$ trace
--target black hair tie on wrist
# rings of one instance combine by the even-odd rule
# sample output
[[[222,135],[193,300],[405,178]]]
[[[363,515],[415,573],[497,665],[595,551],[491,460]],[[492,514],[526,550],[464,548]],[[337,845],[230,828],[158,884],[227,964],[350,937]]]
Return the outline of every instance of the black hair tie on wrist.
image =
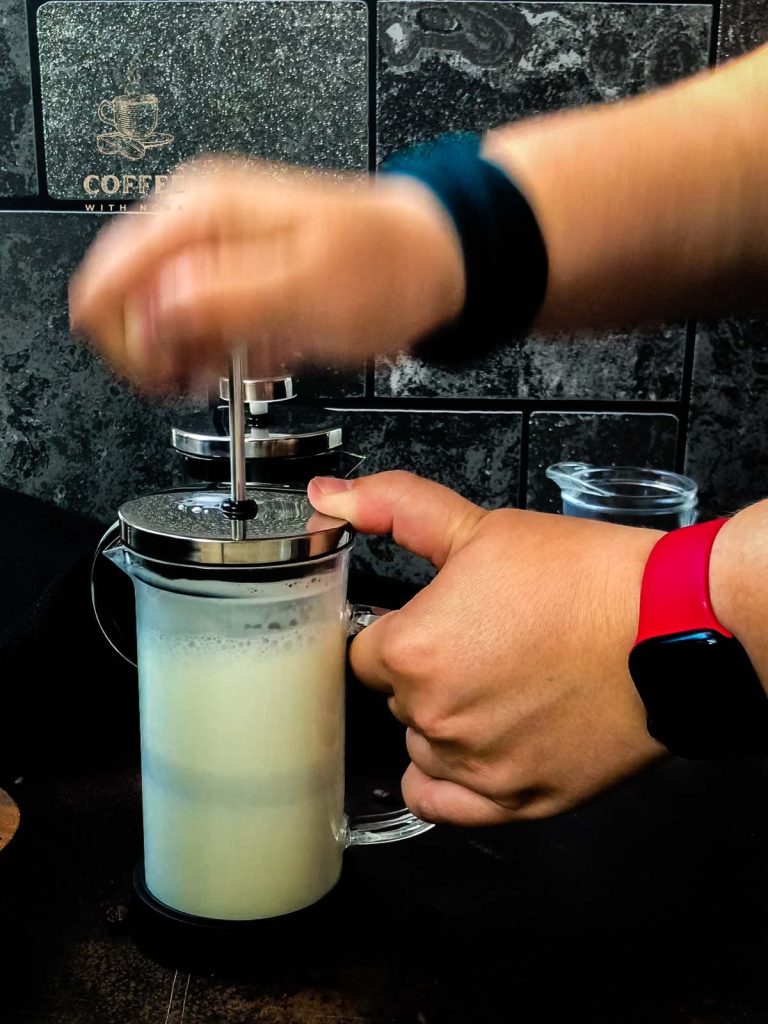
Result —
[[[471,363],[496,348],[526,334],[537,317],[545,297],[548,272],[547,250],[536,217],[522,192],[500,168],[480,157],[480,135],[449,135],[394,155],[383,164],[382,173],[410,175],[430,188],[452,218],[461,243],[464,261],[466,288],[464,309],[457,321],[418,341],[412,348],[413,354],[433,364],[455,367]]]

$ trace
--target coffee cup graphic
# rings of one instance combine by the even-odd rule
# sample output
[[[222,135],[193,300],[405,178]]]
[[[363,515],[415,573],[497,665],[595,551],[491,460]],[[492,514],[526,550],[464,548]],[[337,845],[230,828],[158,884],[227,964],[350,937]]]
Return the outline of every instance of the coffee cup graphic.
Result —
[[[101,102],[99,106],[99,116],[105,123],[114,127],[123,138],[144,142],[154,136],[157,127],[159,115],[157,97],[151,94],[139,96],[122,95]]]
[[[141,94],[139,90],[139,75],[138,64],[135,60],[129,65],[127,91],[109,100],[102,100],[98,109],[99,118],[114,130],[97,135],[97,149],[104,155],[118,155],[132,161],[137,161],[145,157],[147,149],[165,147],[174,141],[174,135],[167,133],[158,133],[159,107],[157,96],[151,93]]]

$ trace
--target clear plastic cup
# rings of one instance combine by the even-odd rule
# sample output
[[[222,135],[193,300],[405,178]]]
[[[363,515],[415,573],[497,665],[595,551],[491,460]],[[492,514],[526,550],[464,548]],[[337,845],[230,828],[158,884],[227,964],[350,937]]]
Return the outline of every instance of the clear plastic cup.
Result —
[[[647,527],[668,531],[695,523],[697,514],[697,485],[692,479],[669,471],[630,466],[598,467],[579,462],[561,462],[548,467],[545,474],[560,487],[563,514],[632,526]]]

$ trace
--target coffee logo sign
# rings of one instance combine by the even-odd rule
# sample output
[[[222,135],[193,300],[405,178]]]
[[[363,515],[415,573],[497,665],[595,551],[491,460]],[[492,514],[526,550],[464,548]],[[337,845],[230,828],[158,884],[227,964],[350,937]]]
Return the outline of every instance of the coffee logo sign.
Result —
[[[138,61],[134,58],[128,68],[125,94],[101,102],[99,106],[99,118],[115,130],[97,135],[97,147],[100,153],[107,155],[119,155],[132,161],[139,161],[145,156],[148,149],[167,146],[174,141],[174,136],[168,133],[156,133],[159,117],[158,100],[154,94],[141,94],[141,78]]]
[[[96,146],[99,153],[108,156],[117,156],[135,163],[140,162],[150,150],[166,147],[174,141],[174,135],[166,132],[158,132],[159,106],[157,95],[142,92],[138,58],[133,58],[127,68],[125,93],[101,101],[98,108],[98,116],[110,130],[99,132],[96,137]],[[134,199],[147,195],[152,188],[161,191],[166,184],[167,175],[136,174],[87,174],[83,181],[83,189],[88,196],[95,197],[101,194],[122,199]],[[89,210],[93,204],[87,204]]]

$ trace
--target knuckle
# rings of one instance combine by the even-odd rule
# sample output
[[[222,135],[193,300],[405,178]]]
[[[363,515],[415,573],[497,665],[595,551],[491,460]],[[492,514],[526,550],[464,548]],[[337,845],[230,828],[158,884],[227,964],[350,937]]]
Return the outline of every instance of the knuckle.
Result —
[[[506,507],[488,511],[486,518],[486,523],[509,525],[514,525],[525,513],[518,509]]]
[[[394,678],[405,679],[421,678],[431,673],[433,660],[430,640],[421,632],[397,624],[387,631],[380,648],[380,656],[386,672]]]
[[[529,514],[516,509],[508,508],[502,508],[489,511],[483,517],[481,529],[486,542],[491,541],[499,551],[508,554],[508,541],[509,531],[517,531],[526,524],[520,522],[520,517]]]
[[[411,727],[411,717],[406,706],[403,705],[402,701],[398,699],[397,695],[393,695],[387,698],[388,707],[392,715],[402,724]]]
[[[564,794],[556,793],[538,788],[531,787],[526,789],[519,790],[509,804],[516,820],[525,820],[530,821],[546,819],[556,816],[571,808],[572,802],[567,799]]]
[[[380,476],[399,490],[404,489],[410,486],[419,479],[416,474],[402,469],[383,471]]]
[[[415,705],[411,712],[411,721],[413,729],[431,743],[448,743],[455,741],[455,729],[449,717],[439,708],[430,701],[424,701]]]

